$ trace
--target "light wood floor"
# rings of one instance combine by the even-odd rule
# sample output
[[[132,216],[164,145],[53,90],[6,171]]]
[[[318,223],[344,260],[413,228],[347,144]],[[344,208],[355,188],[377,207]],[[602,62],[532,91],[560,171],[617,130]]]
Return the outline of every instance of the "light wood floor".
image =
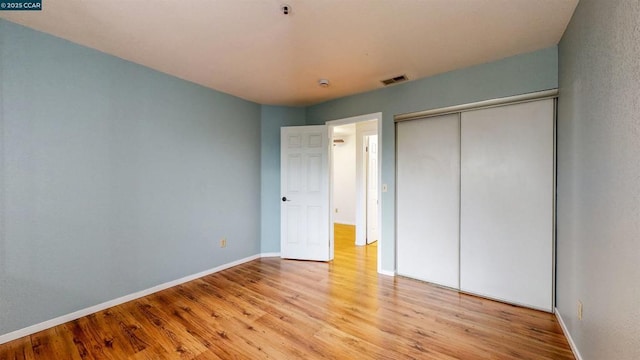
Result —
[[[362,248],[353,246],[353,227],[337,226],[335,260],[330,263],[287,261],[276,258],[260,259],[112,308],[0,346],[0,359],[349,359],[574,359],[554,315],[482,299],[406,278],[381,276],[376,273],[376,243]]]

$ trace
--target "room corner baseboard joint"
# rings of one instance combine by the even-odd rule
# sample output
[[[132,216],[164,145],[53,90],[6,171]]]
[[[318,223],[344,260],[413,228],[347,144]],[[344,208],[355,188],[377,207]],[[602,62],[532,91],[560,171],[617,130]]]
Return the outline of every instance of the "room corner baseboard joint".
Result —
[[[576,345],[571,336],[566,325],[563,320],[559,311],[556,306],[554,310],[554,312],[564,334],[576,359],[578,360],[582,360],[583,359]]]

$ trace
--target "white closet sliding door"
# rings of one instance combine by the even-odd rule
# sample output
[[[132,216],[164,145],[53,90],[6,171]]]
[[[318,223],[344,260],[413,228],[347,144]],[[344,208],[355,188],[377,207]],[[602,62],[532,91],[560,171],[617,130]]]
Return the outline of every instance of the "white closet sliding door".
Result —
[[[461,178],[460,229],[460,288],[464,291],[552,312],[553,266],[554,126],[554,100],[545,100],[465,112],[461,116]]]
[[[398,274],[435,283],[454,288],[459,288],[459,227],[460,129],[459,114],[455,114],[397,123],[397,254]]]

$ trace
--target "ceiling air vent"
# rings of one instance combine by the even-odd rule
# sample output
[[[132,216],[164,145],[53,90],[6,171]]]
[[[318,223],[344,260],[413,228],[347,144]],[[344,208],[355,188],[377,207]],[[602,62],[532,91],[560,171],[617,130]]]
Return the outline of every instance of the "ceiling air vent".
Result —
[[[383,80],[381,80],[381,83],[385,86],[386,86],[397,83],[407,81],[408,79],[406,75],[402,75]]]

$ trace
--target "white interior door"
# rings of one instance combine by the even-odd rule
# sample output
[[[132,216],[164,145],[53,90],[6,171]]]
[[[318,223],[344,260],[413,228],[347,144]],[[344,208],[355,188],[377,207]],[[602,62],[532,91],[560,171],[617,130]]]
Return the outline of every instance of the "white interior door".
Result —
[[[367,169],[366,183],[367,199],[366,201],[367,205],[366,215],[367,229],[366,243],[369,244],[377,241],[379,237],[378,222],[378,135],[369,135],[367,138],[366,152],[367,150],[367,159],[366,163]]]
[[[397,123],[397,258],[398,274],[407,276],[454,288],[459,288],[459,213],[460,155],[459,114],[454,114]]]
[[[327,261],[331,259],[329,228],[329,185],[328,162],[328,134],[326,125],[315,126],[281,127],[281,257],[291,259]]]
[[[461,232],[460,236],[461,290],[535,308],[551,311],[553,302],[553,211],[554,177],[554,99],[525,103],[466,112],[462,114],[461,131]]]

